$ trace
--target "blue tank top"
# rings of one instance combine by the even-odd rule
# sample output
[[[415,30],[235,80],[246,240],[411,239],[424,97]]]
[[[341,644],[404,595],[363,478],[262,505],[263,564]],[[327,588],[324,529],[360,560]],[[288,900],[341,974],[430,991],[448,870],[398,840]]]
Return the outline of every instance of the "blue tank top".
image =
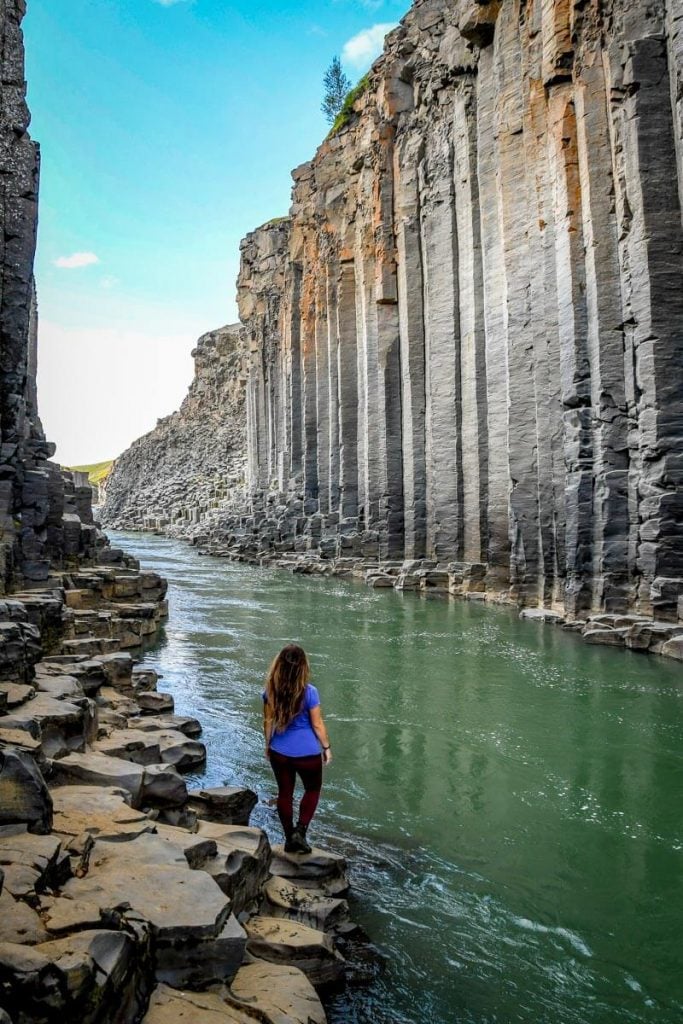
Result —
[[[316,687],[311,684],[307,684],[304,694],[301,709],[282,732],[274,731],[271,738],[270,747],[274,752],[291,757],[303,757],[321,754],[321,745],[312,727],[309,713],[311,709],[320,705],[320,699]],[[266,691],[261,696],[266,703]]]

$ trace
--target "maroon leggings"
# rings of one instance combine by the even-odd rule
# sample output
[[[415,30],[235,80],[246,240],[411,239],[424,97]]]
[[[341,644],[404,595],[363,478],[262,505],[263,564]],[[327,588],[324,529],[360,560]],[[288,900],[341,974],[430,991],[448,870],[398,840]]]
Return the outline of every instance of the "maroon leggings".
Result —
[[[270,761],[278,786],[277,810],[286,838],[291,835],[293,828],[293,800],[296,776],[300,775],[305,791],[299,807],[299,824],[306,828],[312,819],[318,803],[322,782],[322,754],[305,757],[289,757],[270,750]]]

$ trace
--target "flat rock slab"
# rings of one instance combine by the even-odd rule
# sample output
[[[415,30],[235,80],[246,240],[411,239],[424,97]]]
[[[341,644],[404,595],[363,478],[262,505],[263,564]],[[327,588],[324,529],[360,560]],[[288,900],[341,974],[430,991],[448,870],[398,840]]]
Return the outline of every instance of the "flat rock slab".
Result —
[[[273,874],[285,879],[296,881],[297,885],[306,889],[318,889],[322,895],[335,897],[343,895],[350,889],[346,861],[342,856],[314,848],[309,855],[290,854],[285,852],[282,845],[275,845],[273,849],[273,859],[270,867]]]
[[[28,1024],[33,1021],[76,1020],[81,1024],[92,1024],[110,1018],[107,1007],[117,1006],[117,1020],[136,1020],[146,994],[145,961],[135,940],[126,933],[104,930],[84,932],[31,947],[8,943],[0,943],[0,988],[3,993],[3,1003],[15,1024]]]
[[[247,952],[255,958],[277,964],[292,966],[304,972],[311,983],[316,987],[341,981],[344,974],[344,961],[335,950],[331,939],[324,933],[297,922],[262,916],[257,916],[250,919],[245,925],[248,937]]]
[[[77,784],[99,785],[124,789],[130,794],[132,806],[137,808],[144,805],[159,806],[179,806],[185,803],[187,796],[185,784],[173,767],[169,765],[141,766],[125,760],[98,753],[73,754],[52,763],[55,779],[60,785]]]
[[[154,735],[126,729],[112,731],[111,735],[96,741],[93,745],[94,750],[107,756],[119,758],[144,766],[161,763],[161,753],[159,744]]]
[[[254,1024],[254,1016],[228,1004],[219,992],[192,992],[178,991],[162,983],[153,993],[147,1013],[141,1024]]]
[[[186,716],[169,714],[162,716],[155,716],[151,715],[131,717],[128,721],[128,728],[145,731],[166,730],[174,730],[194,739],[200,736],[202,732],[202,726],[198,719]]]
[[[131,908],[149,922],[159,941],[169,943],[176,941],[183,943],[215,938],[222,932],[230,912],[230,902],[205,872],[191,870],[182,851],[155,835],[143,835],[128,842],[97,840],[90,855],[88,873],[84,879],[71,879],[63,889],[64,895],[94,904],[105,910],[116,908]]]
[[[322,931],[329,931],[348,920],[349,914],[347,900],[322,896],[314,891],[303,889],[290,880],[273,875],[267,882],[264,892],[267,902],[264,913],[272,917],[282,917],[300,922]]]
[[[316,992],[304,973],[296,968],[266,963],[256,963],[240,968],[231,985],[232,996],[263,1014],[270,1024],[326,1024],[325,1012]]]
[[[104,839],[134,838],[145,833],[154,833],[155,825],[145,813],[130,806],[130,793],[125,789],[109,787],[72,785],[59,787],[52,790],[54,813],[54,831],[63,835],[75,837],[85,834]]]
[[[247,938],[246,933],[233,914],[231,913],[219,935],[212,939],[205,939],[199,944],[192,942],[188,943],[160,944],[157,948],[158,961],[156,975],[158,980],[171,985],[175,988],[202,988],[213,983],[230,983],[244,960]]]
[[[107,922],[101,908],[97,903],[63,897],[43,897],[40,902],[40,908],[44,927],[46,931],[46,937],[57,938],[78,931],[106,928]]]
[[[258,800],[257,794],[248,789],[226,786],[207,789],[192,790],[189,794],[189,807],[196,812],[199,817],[205,820],[221,824],[248,825],[250,815]]]
[[[61,675],[57,676],[49,674],[36,676],[36,684],[39,692],[48,694],[51,697],[58,700],[81,699],[85,696],[85,692],[76,678],[68,675]]]
[[[9,710],[13,709],[32,699],[35,695],[35,689],[32,685],[0,681],[0,693],[4,693],[6,697],[6,705]]]
[[[23,901],[15,899],[9,892],[3,891],[0,895],[0,943],[8,943],[33,945],[48,941],[49,936],[39,915]]]

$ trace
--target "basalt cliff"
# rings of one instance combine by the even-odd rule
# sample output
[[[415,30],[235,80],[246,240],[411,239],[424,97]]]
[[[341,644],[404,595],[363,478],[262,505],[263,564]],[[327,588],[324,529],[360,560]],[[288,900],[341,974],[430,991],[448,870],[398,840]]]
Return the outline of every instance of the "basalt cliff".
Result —
[[[155,429],[136,441],[115,463],[102,491],[105,499],[101,512],[104,525],[121,529],[162,529],[171,534],[181,535],[192,532],[195,525],[216,507],[244,505],[246,450],[244,330],[239,324],[210,332],[201,337],[194,352],[195,377],[180,410],[159,421]]]
[[[291,218],[255,231],[243,243],[238,302],[251,347],[247,402],[252,521],[242,523],[237,542],[261,550],[307,550],[331,559],[349,556],[387,560],[477,580],[469,589],[563,611],[569,617],[634,610],[675,619],[683,581],[683,237],[681,224],[683,96],[683,2],[677,0],[418,0],[387,43],[348,119],[295,174]]]

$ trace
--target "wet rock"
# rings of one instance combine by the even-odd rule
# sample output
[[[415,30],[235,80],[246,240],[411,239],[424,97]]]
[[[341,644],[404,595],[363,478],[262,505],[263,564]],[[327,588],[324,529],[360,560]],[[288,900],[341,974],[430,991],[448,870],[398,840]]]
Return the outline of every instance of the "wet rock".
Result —
[[[324,933],[299,923],[278,918],[255,916],[244,925],[248,936],[247,951],[252,957],[272,963],[293,966],[302,971],[314,986],[318,987],[341,981],[344,974],[344,961],[337,953],[330,938]]]
[[[221,824],[248,825],[250,815],[258,800],[257,796],[252,790],[225,786],[207,789],[192,790],[189,794],[189,807],[196,812],[198,816],[204,820]]]
[[[299,887],[290,880],[273,875],[265,885],[264,894],[266,901],[262,912],[268,917],[282,917],[302,923],[327,933],[348,920],[348,903],[344,899],[325,897],[316,892]]]
[[[26,824],[30,832],[41,834],[48,833],[52,826],[53,814],[52,799],[44,779],[33,758],[15,749],[0,750],[0,825],[20,823]]]

